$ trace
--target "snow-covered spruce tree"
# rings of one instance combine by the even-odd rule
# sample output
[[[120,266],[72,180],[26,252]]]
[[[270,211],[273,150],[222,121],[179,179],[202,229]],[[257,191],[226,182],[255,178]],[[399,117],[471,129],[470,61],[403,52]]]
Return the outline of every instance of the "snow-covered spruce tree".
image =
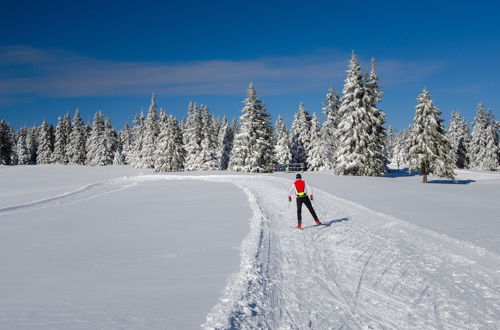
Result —
[[[10,126],[6,121],[0,120],[0,165],[10,165],[14,151],[14,147],[13,143],[12,143],[14,139],[12,130]]]
[[[229,163],[230,156],[233,145],[233,141],[234,137],[232,128],[226,118],[224,116],[221,126],[218,138],[218,150],[217,157],[219,161],[221,170],[227,170]]]
[[[86,163],[86,142],[87,136],[86,127],[83,122],[78,108],[75,112],[74,118],[67,148],[66,153],[70,164],[83,165]]]
[[[60,164],[68,164],[69,160],[67,153],[70,138],[71,130],[71,122],[69,114],[66,114],[64,118],[58,118],[58,123],[56,129],[55,136],[54,151],[52,157],[53,157],[52,162]]]
[[[388,162],[386,156],[386,148],[387,138],[386,131],[383,125],[385,124],[385,114],[378,108],[377,104],[382,100],[381,96],[382,92],[378,83],[379,79],[376,72],[376,62],[372,57],[370,74],[365,77],[364,82],[364,92],[363,103],[367,113],[367,120],[369,124],[367,132],[370,136],[368,146],[368,162],[365,175],[376,176],[383,176],[387,171],[386,165]]]
[[[135,166],[141,168],[153,168],[155,160],[156,141],[159,134],[158,113],[156,103],[155,96],[153,93],[147,117],[145,121],[145,125],[142,137],[142,147],[140,151],[140,162]]]
[[[370,169],[370,147],[372,135],[372,123],[368,114],[367,103],[365,97],[366,90],[364,84],[364,80],[358,60],[353,52],[349,65],[343,90],[343,94],[339,111],[339,123],[336,136],[337,140],[337,148],[335,154],[335,164],[334,168],[337,175],[370,175],[372,171]]]
[[[454,158],[455,166],[461,169],[468,167],[468,151],[467,151],[470,140],[469,128],[467,123],[460,113],[456,111],[452,112],[452,117],[447,134],[447,136],[451,144],[452,148],[452,154]]]
[[[386,152],[385,152],[388,159],[390,164],[392,162],[393,158],[393,152],[396,140],[397,140],[397,132],[396,132],[391,128],[393,127],[389,125],[387,129],[387,133]]]
[[[292,157],[292,163],[300,163],[304,164],[304,168],[307,168],[308,155],[308,151],[310,147],[311,118],[308,112],[306,111],[303,103],[301,103],[292,123],[292,128],[290,133],[291,137],[291,144],[290,149]]]
[[[446,136],[446,132],[444,128],[443,121],[440,117],[441,113],[438,108],[434,106],[428,90],[424,89],[422,94],[417,97],[418,102],[415,114],[408,138],[408,154],[409,172],[419,171],[423,178],[423,183],[427,183],[427,179],[428,175],[432,174],[443,177],[454,179],[452,150],[451,145]]]
[[[194,171],[200,169],[200,159],[202,136],[202,124],[200,112],[196,103],[190,102],[188,108],[188,117],[185,125],[185,129],[183,133],[184,147],[186,152],[185,165],[185,169],[189,171]]]
[[[119,134],[121,147],[121,153],[123,157],[123,163],[126,164],[130,164],[131,162],[132,152],[133,142],[132,129],[126,123],[123,129]]]
[[[134,119],[134,125],[132,130],[133,142],[131,153],[129,157],[129,163],[135,167],[140,167],[141,161],[141,152],[143,144],[143,137],[145,129],[145,120],[144,113],[141,111],[140,115],[136,115]]]
[[[393,149],[391,163],[396,164],[398,171],[403,166],[407,165],[407,153],[408,149],[407,144],[408,139],[409,131],[408,129],[404,129],[395,136],[394,148]]]
[[[202,129],[202,138],[200,146],[201,150],[198,162],[200,170],[214,170],[219,169],[219,163],[217,159],[217,137],[214,126],[212,118],[210,114],[207,106],[202,104],[200,107],[200,113]]]
[[[16,148],[17,160],[17,164],[20,165],[24,165],[29,164],[29,152],[26,141],[27,141],[28,130],[26,127],[22,127],[18,132],[17,135]]]
[[[44,120],[39,130],[38,135],[38,145],[37,164],[50,164],[52,161],[52,156],[50,136],[49,129],[47,122]]]
[[[95,166],[100,165],[106,165],[107,159],[108,161],[106,151],[109,147],[104,139],[104,121],[102,113],[100,111],[95,114],[93,121],[92,129],[86,144],[87,156],[86,160],[87,165]]]
[[[160,132],[157,145],[154,168],[156,172],[168,172],[181,171],[184,167],[184,161],[185,151],[183,147],[183,141],[181,131],[175,118],[169,115],[162,115],[160,123]]]
[[[290,143],[289,134],[286,128],[283,118],[279,115],[276,123],[275,130],[275,138],[274,153],[275,161],[279,164],[284,164],[288,165],[291,161]]]
[[[326,98],[323,102],[323,111],[326,117],[321,130],[322,139],[322,147],[320,152],[323,154],[324,160],[324,169],[333,169],[335,162],[336,138],[336,132],[339,121],[339,115],[340,99],[338,93],[333,88],[329,88],[327,92]]]
[[[258,98],[252,82],[250,84],[247,90],[247,97],[243,102],[244,105],[240,119],[240,124],[237,135],[235,135],[233,148],[229,164],[229,169],[234,171],[255,172],[267,172],[272,164],[273,159],[272,148],[272,127],[270,123],[270,117],[263,102]]]
[[[470,168],[485,170],[496,170],[498,163],[498,147],[497,136],[493,114],[491,112],[485,113],[482,103],[480,103],[477,108],[476,117],[475,115],[471,141],[469,145],[469,152]]]
[[[309,157],[308,158],[308,169],[312,171],[317,171],[325,169],[326,166],[325,161],[324,154],[322,154],[322,142],[321,131],[319,121],[315,113],[314,112],[311,122],[310,139],[310,143],[308,153]]]
[[[483,161],[483,168],[489,170],[498,170],[500,166],[500,152],[498,144],[498,136],[496,126],[496,121],[492,111],[488,110],[486,114],[487,127],[485,137],[486,142],[486,146],[485,157]]]
[[[28,128],[28,129],[26,142],[29,154],[29,164],[35,164],[37,163],[38,141],[38,128],[35,126]]]

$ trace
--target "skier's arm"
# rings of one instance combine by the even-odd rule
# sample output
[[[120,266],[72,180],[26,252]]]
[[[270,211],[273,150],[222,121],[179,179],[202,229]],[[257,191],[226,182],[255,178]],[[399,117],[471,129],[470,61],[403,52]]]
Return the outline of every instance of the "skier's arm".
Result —
[[[288,199],[290,202],[291,200],[291,196],[293,191],[295,187],[293,183],[292,183],[289,188]]]

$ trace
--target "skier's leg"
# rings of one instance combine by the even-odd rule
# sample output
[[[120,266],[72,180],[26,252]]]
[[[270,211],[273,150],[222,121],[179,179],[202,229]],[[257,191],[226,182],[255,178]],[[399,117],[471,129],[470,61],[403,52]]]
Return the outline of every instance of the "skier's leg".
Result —
[[[313,208],[312,204],[308,196],[302,199],[304,199],[304,203],[309,210],[315,221],[319,221],[319,220],[316,214],[314,209]]]
[[[302,218],[301,213],[302,206],[303,200],[303,198],[298,197],[296,198],[297,208],[297,213],[298,225],[301,225]]]

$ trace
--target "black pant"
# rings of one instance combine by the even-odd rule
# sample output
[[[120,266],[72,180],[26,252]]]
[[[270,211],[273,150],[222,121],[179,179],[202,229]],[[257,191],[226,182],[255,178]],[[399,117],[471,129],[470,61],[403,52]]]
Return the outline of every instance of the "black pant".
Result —
[[[311,202],[308,196],[301,196],[303,197],[298,197],[296,198],[297,204],[297,212],[298,224],[301,225],[302,219],[302,214],[301,216],[302,210],[302,204],[305,204],[308,209],[313,217],[315,221],[319,221],[317,216],[314,210]]]

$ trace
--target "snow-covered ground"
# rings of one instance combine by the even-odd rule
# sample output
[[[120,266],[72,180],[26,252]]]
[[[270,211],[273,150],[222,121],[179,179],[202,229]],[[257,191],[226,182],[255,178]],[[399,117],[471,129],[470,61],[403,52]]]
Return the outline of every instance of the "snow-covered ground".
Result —
[[[291,228],[295,223],[295,206],[286,202],[287,190],[294,174],[253,175],[234,173],[186,173],[159,175],[126,167],[88,168],[84,167],[37,166],[33,167],[0,167],[0,328],[17,329],[133,329],[198,328],[200,324],[207,328],[283,328],[464,329],[494,329],[500,327],[500,263],[498,238],[500,234],[500,177],[495,173],[459,172],[459,184],[434,183],[422,185],[419,177],[398,173],[389,178],[336,177],[326,173],[305,173],[304,177],[316,190],[315,209],[327,226],[313,227],[306,209],[303,216],[306,229],[299,231]]]

